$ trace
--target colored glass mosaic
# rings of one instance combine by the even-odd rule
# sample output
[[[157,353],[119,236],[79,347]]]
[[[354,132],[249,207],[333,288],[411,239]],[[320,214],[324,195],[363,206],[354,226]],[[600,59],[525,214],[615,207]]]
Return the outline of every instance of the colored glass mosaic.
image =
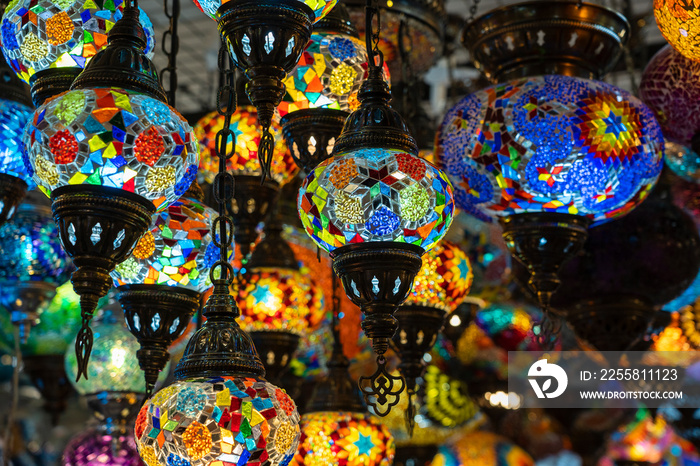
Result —
[[[404,303],[406,305],[417,305],[438,308],[448,313],[453,311],[462,302],[469,292],[473,279],[473,274],[470,261],[465,252],[453,243],[443,240],[422,257],[423,264],[414,281],[411,293]]]
[[[81,321],[79,298],[74,292],[71,282],[67,282],[57,288],[56,294],[45,310],[41,313],[39,323],[33,326],[26,343],[21,343],[22,354],[26,356],[63,354],[66,350],[80,327]],[[14,338],[14,329],[8,312],[0,312],[0,327],[5,341],[12,349]]]
[[[26,82],[38,71],[54,68],[74,67],[83,68],[96,53],[106,46],[108,34],[115,22],[122,17],[123,0],[96,1],[90,0],[78,0],[65,2],[48,0],[14,0],[8,5],[0,25],[0,43],[5,59],[19,77]],[[140,20],[147,38],[146,54],[151,58],[155,47],[154,29],[144,10],[140,10]]]
[[[678,143],[689,147],[694,137],[700,129],[700,105],[696,99],[700,99],[700,63],[686,58],[670,46],[665,46],[652,57],[643,72],[639,87],[639,94],[644,103],[653,111],[660,125],[664,135],[669,141]]]
[[[458,207],[483,220],[529,212],[557,212],[585,216],[598,223],[627,213],[645,198],[660,173],[664,146],[660,128],[651,111],[640,101],[626,92],[603,82],[554,75],[514,80],[492,86],[467,96],[447,113],[437,135],[437,158],[453,183]]]
[[[313,412],[302,416],[301,423],[301,437],[298,450],[290,465],[295,466],[325,466],[329,465],[346,466],[388,466],[392,464],[395,452],[394,440],[390,432],[379,420],[368,414],[349,412]]]
[[[258,150],[261,137],[261,130],[257,121],[257,110],[251,106],[242,106],[237,109],[232,118],[230,128],[235,133],[236,139],[235,153],[227,162],[227,170],[234,175],[261,176],[262,171],[258,158]],[[194,128],[195,135],[200,144],[201,150],[198,178],[199,182],[213,183],[214,178],[218,170],[219,160],[216,154],[216,133],[223,128],[224,118],[215,111],[200,119]],[[292,180],[298,169],[283,139],[281,129],[277,122],[273,121],[271,128],[275,143],[271,167],[271,177],[282,186]],[[233,151],[230,140],[226,152]]]
[[[691,0],[654,0],[654,15],[658,26],[663,36],[676,50],[689,59],[700,60],[700,14],[697,3]]]
[[[0,227],[0,254],[3,259],[0,264],[0,289],[12,282],[39,281],[60,285],[64,283],[70,278],[71,264],[61,245],[58,229],[54,222],[49,209],[35,209],[28,205],[21,205],[12,219]]]
[[[424,375],[424,390],[423,405],[426,415],[438,425],[447,428],[453,428],[464,425],[475,417],[479,410],[468,392],[466,383],[452,377],[433,365],[429,365]]]
[[[460,466],[534,466],[535,462],[525,451],[504,437],[487,431],[474,431],[459,436],[451,441],[447,446],[453,451]]]
[[[21,179],[26,182],[31,190],[35,186],[31,176],[27,175],[24,165],[22,154],[23,147],[22,142],[22,138],[25,126],[32,114],[32,109],[16,102],[4,99],[0,99],[0,173],[10,175]]]
[[[367,76],[367,55],[364,42],[349,35],[319,32],[313,34],[308,45],[296,67],[287,77],[284,82],[287,90],[282,102],[278,107],[279,114],[283,117],[288,113],[307,108],[327,108],[351,112],[360,106],[356,95]]]
[[[226,377],[195,378],[177,382],[161,390],[145,403],[136,421],[135,433],[140,454],[147,466],[186,464],[193,466],[227,465],[248,466],[286,466],[295,454],[300,436],[299,423],[300,419],[294,403],[284,391],[265,381],[253,378]]]
[[[337,0],[299,0],[299,2],[304,4],[309,7],[313,11],[315,18],[315,22],[324,17],[336,4]],[[216,11],[224,4],[233,0],[194,0],[195,5],[204,13],[212,19],[217,20],[219,16]]]
[[[189,125],[180,114],[150,97],[140,94],[130,94],[115,87],[68,91],[45,103],[36,110],[24,136],[24,144],[28,152],[27,169],[41,189],[48,195],[57,187],[68,185],[101,185],[134,193],[152,201],[158,211],[164,210],[181,196],[192,181],[198,164],[198,145]],[[77,143],[77,152],[70,151],[65,143],[51,145],[57,137]],[[150,109],[158,103],[169,113],[154,115]]]
[[[665,163],[675,174],[688,181],[695,182],[700,182],[700,156],[690,148],[673,142],[665,141]]]
[[[137,466],[141,464],[135,441],[132,435],[110,435],[95,429],[90,429],[74,436],[63,451],[61,466],[97,466],[101,465],[118,466]]]
[[[298,196],[298,209],[302,223],[307,233],[319,246],[327,251],[352,243],[389,241],[411,243],[429,251],[445,235],[453,219],[454,205],[451,184],[442,172],[424,160],[397,150],[372,149],[354,153],[339,154],[319,164],[306,178]],[[411,194],[421,190],[429,200],[425,203],[423,195],[417,197]],[[357,215],[349,216],[348,212],[357,211]],[[408,190],[409,196],[403,193]]]
[[[195,199],[182,197],[166,210],[154,215],[150,230],[141,238],[130,258],[118,265],[111,275],[116,286],[134,284],[149,284],[175,286],[203,292],[212,286],[209,277],[209,269],[217,259],[219,255],[212,256],[211,249],[215,247],[212,241],[212,224],[217,216],[216,212]]]
[[[74,346],[70,345],[66,352],[65,362],[68,378],[72,381],[77,392],[82,395],[100,392],[105,390],[135,392],[143,392],[145,388],[143,377],[136,354],[140,347],[138,341],[126,328],[122,321],[116,322],[106,321],[91,325],[94,336],[94,343],[88,368],[87,377],[75,382],[75,376],[77,372],[77,363]],[[163,379],[168,372],[167,368],[161,372]]]
[[[238,281],[242,283],[234,283],[232,292],[236,299],[242,318],[241,326],[247,331],[285,331],[301,335],[317,330],[326,316],[323,291],[310,276],[297,271],[286,269],[261,268],[247,273]]]

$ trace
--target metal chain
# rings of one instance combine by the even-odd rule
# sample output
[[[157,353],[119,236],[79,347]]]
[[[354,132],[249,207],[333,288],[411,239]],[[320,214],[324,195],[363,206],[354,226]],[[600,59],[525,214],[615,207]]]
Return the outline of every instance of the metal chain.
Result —
[[[467,24],[473,22],[476,16],[480,0],[472,0],[472,3],[469,9],[469,16],[467,20]]]
[[[176,68],[176,59],[179,49],[178,20],[180,13],[180,0],[164,0],[163,4],[165,16],[169,19],[169,27],[163,34],[161,47],[163,52],[168,57],[168,62],[165,68],[162,69],[159,77],[160,83],[166,89],[166,93],[169,105],[175,107],[176,91],[178,86]],[[167,88],[163,85],[165,75],[168,75],[168,84]],[[172,3],[169,9],[169,2]]]
[[[233,198],[234,184],[234,178],[226,169],[227,161],[234,155],[236,147],[236,139],[235,134],[230,128],[231,120],[236,108],[235,72],[225,44],[223,40],[219,50],[218,63],[219,71],[224,77],[223,83],[220,87],[217,94],[217,112],[225,118],[222,128],[217,132],[215,141],[216,149],[216,154],[219,160],[219,169],[213,183],[212,190],[214,198],[218,205],[218,216],[213,225],[213,231],[219,234],[214,234],[213,242],[220,250],[220,259],[210,268],[210,280],[214,283],[225,283],[230,286],[234,277],[234,270],[228,259],[228,252],[233,240],[233,221],[228,212],[228,205]]]
[[[383,68],[384,60],[383,54],[379,48],[379,44],[381,27],[381,21],[380,12],[376,4],[376,0],[366,0],[365,13],[366,11],[365,37],[368,56],[368,65],[370,69],[375,68]],[[376,18],[376,26],[373,25],[374,18]],[[379,58],[377,62],[377,57]]]

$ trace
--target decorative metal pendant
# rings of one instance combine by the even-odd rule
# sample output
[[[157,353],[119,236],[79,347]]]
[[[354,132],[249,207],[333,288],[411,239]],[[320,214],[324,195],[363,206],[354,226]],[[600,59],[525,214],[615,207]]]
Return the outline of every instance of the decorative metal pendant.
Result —
[[[250,331],[249,334],[258,352],[265,367],[266,377],[273,385],[285,386],[284,380],[290,364],[299,345],[300,336],[292,333],[279,331]]]
[[[58,425],[61,413],[66,410],[68,397],[73,393],[73,388],[68,379],[66,373],[63,353],[56,355],[41,355],[27,356],[23,357],[24,369],[28,374],[31,379],[33,384],[40,392],[44,400],[43,409],[51,416],[51,424],[54,426]]]
[[[281,119],[283,133],[295,162],[300,169],[306,173],[310,172],[321,162],[331,157],[331,153],[344,125],[349,113],[340,110],[317,108],[310,108],[289,113]]]
[[[165,285],[123,285],[118,287],[116,297],[123,309],[128,328],[140,343],[141,348],[137,353],[139,364],[145,375],[146,383],[146,392],[149,396],[152,392],[160,372],[165,366],[170,358],[168,347],[184,332],[192,317],[199,307],[201,294],[195,291],[179,287],[173,287]]]

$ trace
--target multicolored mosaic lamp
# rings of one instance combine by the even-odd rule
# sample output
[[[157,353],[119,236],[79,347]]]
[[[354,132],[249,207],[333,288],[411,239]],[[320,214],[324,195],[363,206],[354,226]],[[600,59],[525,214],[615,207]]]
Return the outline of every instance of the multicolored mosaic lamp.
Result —
[[[478,465],[489,466],[534,466],[535,462],[526,451],[516,445],[506,438],[488,431],[477,431],[466,433],[451,440],[448,446],[454,452],[458,466],[474,466]]]
[[[662,168],[663,142],[660,129],[651,111],[635,97],[609,84],[582,78],[598,76],[613,65],[629,32],[627,21],[619,14],[596,5],[571,2],[534,2],[501,8],[476,19],[465,31],[463,40],[480,69],[500,83],[465,97],[446,114],[437,136],[437,158],[455,186],[458,206],[482,220],[500,220],[508,249],[531,271],[530,284],[545,308],[558,284],[557,270],[583,246],[590,223],[600,223],[627,213],[644,199],[655,182]],[[504,45],[511,27],[515,28],[512,48]],[[593,34],[588,41],[568,41],[571,35],[581,37]],[[557,74],[534,76],[544,71]],[[534,40],[543,47],[531,45]]]
[[[280,126],[274,119],[269,129],[274,138],[274,146],[270,168],[267,178],[261,185],[260,179],[265,171],[259,159],[259,148],[263,136],[256,124],[258,111],[252,106],[240,106],[231,118],[230,129],[236,136],[235,154],[227,160],[227,170],[233,175],[236,187],[235,196],[230,208],[234,215],[235,237],[244,258],[250,254],[251,246],[258,237],[257,226],[266,218],[280,188],[294,178],[298,170],[282,137]],[[212,185],[218,169],[219,159],[216,153],[216,133],[223,128],[225,117],[216,111],[205,116],[195,125],[194,132],[200,144],[201,152],[198,181],[207,185]],[[227,145],[227,151],[234,151],[230,140]]]
[[[16,77],[9,66],[1,56],[0,59],[0,96],[0,132],[1,136],[0,141],[0,226],[10,219],[26,194],[26,192],[35,186],[31,178],[26,173],[22,156],[22,139],[24,128],[32,113],[32,104],[26,84]]]
[[[700,156],[690,148],[667,140],[665,142],[665,158],[664,156],[665,165],[670,168],[672,172],[685,180],[696,183],[700,181]]]
[[[687,0],[654,0],[654,15],[658,26],[663,36],[669,43],[675,49],[681,54],[686,57],[693,60],[700,60],[700,42],[697,37],[700,32],[700,17],[694,2]]]
[[[389,106],[390,96],[388,86],[383,78],[382,59],[376,45],[367,40],[369,55],[369,76],[359,91],[360,108],[349,116],[333,151],[333,157],[323,162],[308,175],[298,195],[298,211],[307,234],[322,248],[331,254],[334,269],[341,280],[347,296],[366,314],[361,327],[372,340],[378,363],[376,374],[360,380],[365,385],[364,396],[369,406],[385,406],[384,416],[398,401],[398,395],[406,385],[401,378],[392,376],[386,369],[384,355],[398,326],[393,313],[409,294],[413,281],[422,264],[421,256],[436,245],[449,229],[454,213],[451,185],[442,172],[418,156],[418,149],[400,115]],[[368,7],[368,22],[373,18],[374,10]]]
[[[249,333],[262,358],[268,378],[275,384],[283,385],[284,377],[302,336],[307,335],[318,330],[326,317],[325,304],[325,296],[313,277],[303,274],[292,249],[282,236],[282,227],[275,218],[266,223],[264,239],[256,246],[246,267],[246,271],[234,282],[232,289],[242,316],[242,328]]]
[[[210,266],[218,259],[218,250],[213,241],[213,223],[217,216],[216,212],[203,204],[203,194],[197,184],[193,183],[185,194],[166,210],[155,214],[150,228],[140,239],[130,257],[116,267],[111,274],[117,289],[117,298],[123,309],[128,328],[140,343],[141,347],[137,353],[140,365],[146,376],[146,394],[151,393],[158,377],[170,358],[168,347],[185,331],[192,317],[199,307],[202,294],[212,286],[209,277]]]
[[[408,393],[407,430],[412,434],[415,409],[411,398],[418,391],[418,380],[423,376],[425,369],[424,355],[431,350],[444,323],[445,316],[456,309],[469,292],[473,278],[473,274],[469,258],[456,244],[444,240],[423,256],[423,265],[414,280],[412,290],[406,300],[395,313],[399,323],[398,329],[392,340],[392,345],[396,350],[401,360],[398,368],[406,381]]]
[[[63,451],[61,466],[93,466],[97,464],[103,464],[113,466],[138,466],[143,464],[139,456],[135,441],[132,434],[109,434],[93,427],[81,432],[73,437]]]
[[[96,3],[89,0],[18,0],[10,3],[4,15],[0,27],[0,42],[4,56],[18,77],[32,86],[32,98],[36,106],[42,105],[45,100],[68,90],[74,79],[94,56],[107,45],[108,32],[123,15],[124,4],[123,0]],[[155,45],[153,26],[145,13],[140,9],[140,20],[147,37],[147,43],[144,50],[151,59]]]
[[[310,41],[296,67],[284,81],[286,93],[278,108],[285,138],[296,163],[305,173],[309,173],[321,162],[330,157],[334,145],[350,112],[357,109],[359,102],[357,96],[359,89],[367,74],[367,54],[365,46],[351,22],[345,4],[338,3],[329,14],[315,25]]]
[[[639,95],[641,99],[654,113],[661,127],[663,134],[669,141],[700,150],[700,119],[697,114],[699,108],[696,101],[696,97],[700,97],[700,86],[696,81],[700,74],[700,63],[685,57],[668,44],[654,55],[643,71],[639,87]]]
[[[89,322],[99,300],[112,286],[111,271],[128,257],[138,240],[149,227],[153,213],[164,210],[185,193],[195,176],[198,163],[198,147],[189,125],[177,112],[165,103],[166,98],[152,63],[143,53],[147,40],[139,23],[137,9],[127,4],[122,18],[112,28],[109,35],[109,45],[94,57],[75,81],[71,91],[50,100],[37,109],[24,137],[28,158],[27,166],[40,188],[51,197],[54,218],[59,227],[62,244],[77,266],[72,278],[75,291],[80,295],[83,320],[76,349],[79,353],[80,375],[85,374],[92,341]]]
[[[245,87],[251,101],[258,111],[258,121],[262,128],[262,143],[260,147],[259,156],[265,177],[270,175],[269,167],[273,156],[274,139],[270,131],[276,109],[284,96],[285,88],[283,81],[299,60],[309,40],[313,24],[325,16],[335,6],[336,0],[236,0],[195,0],[195,4],[206,14],[217,21],[218,29],[228,46],[229,53],[235,64],[251,82]]]
[[[40,196],[29,196],[24,204],[20,205],[14,218],[0,227],[0,253],[4,259],[0,264],[0,305],[10,312],[12,323],[19,327],[20,342],[26,343],[31,327],[37,323],[40,315],[47,307],[55,295],[57,286],[63,284],[70,277],[71,263],[61,246],[58,229],[52,220],[50,209]]]

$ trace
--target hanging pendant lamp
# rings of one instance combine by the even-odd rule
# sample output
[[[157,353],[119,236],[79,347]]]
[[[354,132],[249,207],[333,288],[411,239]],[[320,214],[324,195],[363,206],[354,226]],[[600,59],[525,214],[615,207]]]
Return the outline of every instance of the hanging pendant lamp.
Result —
[[[62,244],[77,267],[72,277],[74,289],[81,297],[83,322],[76,348],[79,355],[79,377],[86,372],[92,340],[89,322],[100,297],[105,295],[113,283],[109,273],[129,256],[136,243],[149,227],[152,215],[156,210],[164,210],[186,191],[195,176],[198,162],[197,146],[188,124],[175,110],[165,104],[165,96],[152,63],[144,54],[146,39],[139,21],[137,7],[127,5],[122,19],[110,30],[109,45],[94,57],[73,84],[71,91],[49,101],[37,109],[25,135],[25,143],[29,160],[28,168],[41,189],[51,197],[54,219],[59,227]]]
[[[606,83],[590,80],[612,68],[629,33],[629,25],[621,15],[596,5],[572,2],[533,2],[500,8],[476,19],[463,33],[463,44],[470,50],[476,64],[486,75],[499,83],[466,97],[447,113],[437,134],[437,157],[455,185],[458,207],[483,220],[499,220],[503,228],[503,235],[511,254],[526,265],[531,273],[530,284],[545,309],[559,283],[557,272],[563,263],[577,253],[585,241],[589,225],[603,222],[627,213],[644,199],[660,174],[663,146],[659,128],[650,110],[633,96]],[[587,37],[587,40],[570,40],[571,37]]]
[[[366,314],[361,327],[371,339],[379,364],[373,376],[360,379],[365,385],[364,395],[368,405],[373,406],[377,414],[384,415],[398,402],[398,395],[404,388],[404,381],[386,371],[385,353],[399,324],[393,314],[409,294],[413,281],[422,264],[421,256],[433,247],[447,232],[453,217],[452,187],[443,173],[417,156],[418,150],[402,119],[389,105],[391,98],[382,70],[382,59],[377,47],[368,40],[369,62],[369,77],[363,84],[359,93],[360,108],[350,115],[334,148],[333,157],[323,162],[308,175],[298,195],[298,209],[305,231],[320,246],[331,254],[334,269],[341,280],[347,296]],[[368,23],[372,20],[373,10],[368,6]]]

